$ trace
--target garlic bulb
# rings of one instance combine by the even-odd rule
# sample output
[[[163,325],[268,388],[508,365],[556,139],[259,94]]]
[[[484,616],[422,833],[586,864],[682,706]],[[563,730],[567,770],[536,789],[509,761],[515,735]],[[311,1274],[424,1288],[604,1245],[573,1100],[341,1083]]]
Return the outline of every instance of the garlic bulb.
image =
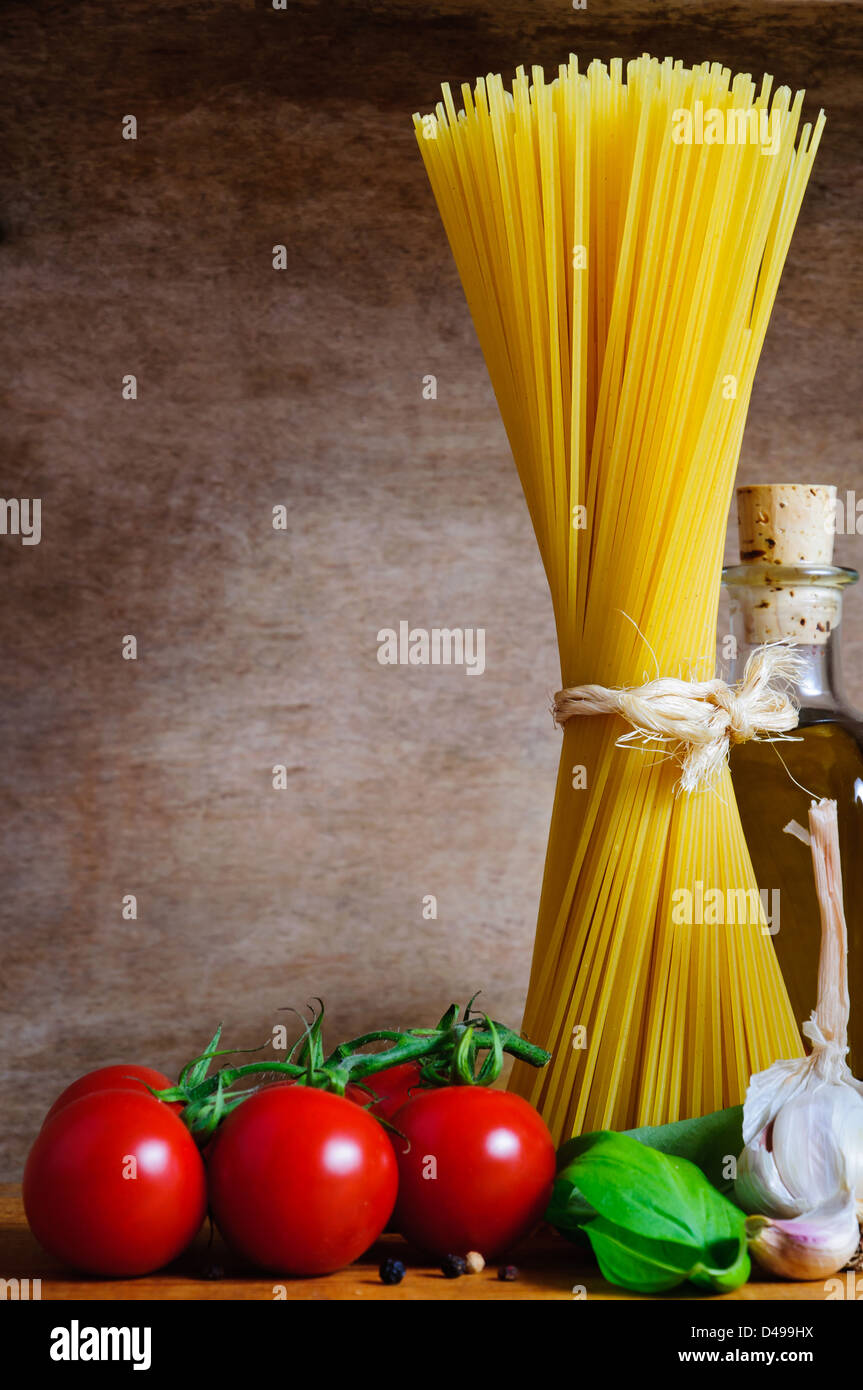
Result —
[[[753,1225],[752,1251],[767,1268],[794,1278],[815,1278],[835,1272],[851,1257],[859,1241],[858,1220],[863,1213],[863,1085],[852,1076],[846,1060],[849,1005],[847,974],[847,934],[842,901],[836,802],[824,800],[812,804],[809,814],[812,853],[821,918],[817,1007],[802,1030],[813,1046],[808,1057],[778,1062],[751,1078],[744,1105],[743,1124],[744,1149],[739,1160],[734,1197],[745,1210],[776,1219]]]

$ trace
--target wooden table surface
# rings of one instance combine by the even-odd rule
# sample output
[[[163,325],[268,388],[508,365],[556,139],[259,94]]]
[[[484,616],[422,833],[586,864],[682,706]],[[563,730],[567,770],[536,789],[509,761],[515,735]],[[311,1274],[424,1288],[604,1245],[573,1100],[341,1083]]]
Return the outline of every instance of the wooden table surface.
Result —
[[[515,1282],[498,1281],[496,1264],[479,1274],[448,1281],[437,1268],[414,1256],[398,1236],[385,1235],[365,1257],[349,1268],[322,1278],[280,1280],[242,1267],[216,1235],[211,1246],[205,1231],[179,1261],[164,1271],[138,1279],[99,1279],[70,1272],[40,1249],[27,1228],[17,1184],[1,1184],[0,1189],[0,1278],[41,1279],[42,1300],[272,1300],[276,1297],[298,1300],[392,1299],[397,1300],[461,1299],[482,1300],[573,1300],[575,1287],[583,1286],[589,1299],[622,1300],[638,1297],[608,1285],[580,1251],[548,1229],[538,1234],[515,1256],[520,1276]],[[824,1281],[809,1283],[750,1282],[722,1300],[824,1300]],[[403,1258],[408,1270],[400,1286],[384,1286],[378,1277],[378,1265],[387,1254]],[[705,1296],[693,1289],[662,1296],[703,1301]]]

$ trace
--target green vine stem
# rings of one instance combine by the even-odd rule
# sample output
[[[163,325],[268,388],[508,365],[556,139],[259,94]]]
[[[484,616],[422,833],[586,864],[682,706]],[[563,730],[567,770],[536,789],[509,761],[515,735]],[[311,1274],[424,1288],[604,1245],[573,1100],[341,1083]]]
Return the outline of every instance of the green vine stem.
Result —
[[[218,1056],[238,1055],[238,1050],[219,1049],[221,1026],[204,1052],[183,1068],[176,1086],[153,1092],[162,1101],[183,1103],[181,1117],[195,1136],[207,1140],[225,1116],[257,1089],[256,1085],[233,1091],[238,1082],[267,1078],[287,1080],[344,1095],[348,1085],[357,1085],[368,1091],[371,1104],[377,1098],[372,1088],[364,1084],[378,1072],[410,1062],[418,1064],[422,1086],[457,1084],[490,1086],[500,1073],[505,1053],[539,1068],[547,1063],[551,1055],[484,1014],[473,1014],[471,998],[460,1019],[458,1007],[452,1004],[435,1028],[401,1031],[385,1029],[369,1032],[340,1045],[325,1057],[322,1044],[323,1004],[319,1007],[284,1061],[259,1061],[221,1067],[210,1076],[209,1067]],[[363,1050],[382,1041],[392,1044],[383,1050],[371,1052]]]

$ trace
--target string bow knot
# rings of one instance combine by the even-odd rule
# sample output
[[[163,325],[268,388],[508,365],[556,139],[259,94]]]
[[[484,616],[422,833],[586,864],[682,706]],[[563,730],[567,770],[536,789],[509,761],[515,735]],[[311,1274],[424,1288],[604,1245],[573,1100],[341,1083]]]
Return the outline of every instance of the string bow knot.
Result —
[[[679,787],[688,792],[711,785],[725,763],[732,743],[785,737],[798,724],[798,707],[789,688],[803,666],[800,655],[783,643],[761,645],[748,657],[741,681],[731,686],[719,678],[698,682],[665,676],[634,687],[610,688],[599,685],[584,685],[559,691],[554,697],[553,718],[560,728],[575,716],[616,713],[632,727],[616,741],[619,747],[635,742],[668,744],[670,755],[682,765]]]

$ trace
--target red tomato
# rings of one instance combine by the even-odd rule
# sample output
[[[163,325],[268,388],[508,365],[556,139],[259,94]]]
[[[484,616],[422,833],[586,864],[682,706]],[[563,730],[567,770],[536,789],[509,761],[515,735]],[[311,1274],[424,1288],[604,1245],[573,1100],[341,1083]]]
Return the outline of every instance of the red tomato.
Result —
[[[415,1096],[394,1116],[393,1123],[407,1141],[391,1136],[399,1167],[399,1194],[393,1224],[408,1240],[427,1251],[440,1256],[476,1250],[489,1259],[507,1251],[536,1228],[548,1204],[555,1175],[555,1147],[549,1131],[538,1113],[522,1097],[483,1087],[464,1085],[429,1091]]]
[[[406,1062],[388,1068],[367,1078],[363,1084],[368,1090],[354,1084],[348,1086],[345,1093],[347,1098],[368,1109],[369,1113],[388,1120],[415,1094],[421,1089],[427,1089],[422,1085],[420,1065],[415,1062]],[[369,1091],[374,1092],[379,1100],[373,1101]]]
[[[116,1090],[91,1093],[71,1102],[45,1122],[29,1154],[23,1180],[24,1207],[33,1234],[48,1252],[75,1267],[95,1274],[121,1276],[141,1275],[164,1266],[181,1253],[196,1235],[206,1212],[206,1181],[203,1162],[194,1141],[181,1120],[166,1106],[142,1092]]]
[[[162,1073],[149,1067],[135,1064],[117,1064],[102,1067],[83,1075],[67,1087],[55,1101],[47,1113],[46,1121],[72,1101],[84,1095],[106,1090],[137,1090],[137,1083],[157,1089],[164,1089],[177,1084]],[[183,1108],[180,1103],[172,1103],[171,1108],[177,1111]]]
[[[381,1126],[363,1110],[338,1096],[305,1087],[276,1084],[265,1088],[248,1098],[222,1122],[208,1159],[211,1210],[225,1240],[254,1264],[285,1274],[308,1275],[333,1272],[357,1259],[382,1232],[394,1205],[397,1188],[397,1166],[390,1142]]]

